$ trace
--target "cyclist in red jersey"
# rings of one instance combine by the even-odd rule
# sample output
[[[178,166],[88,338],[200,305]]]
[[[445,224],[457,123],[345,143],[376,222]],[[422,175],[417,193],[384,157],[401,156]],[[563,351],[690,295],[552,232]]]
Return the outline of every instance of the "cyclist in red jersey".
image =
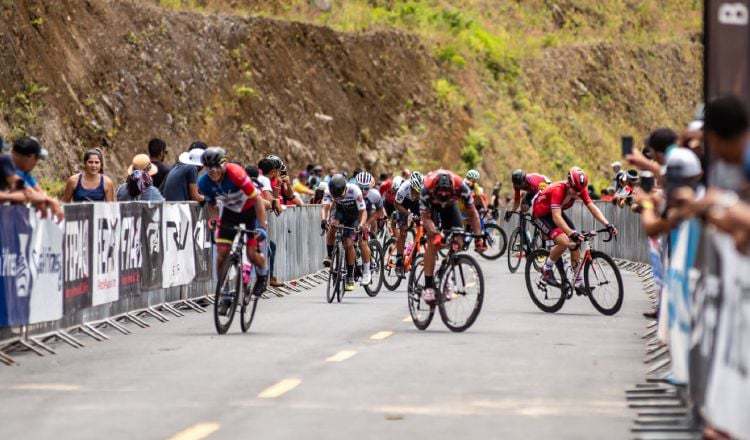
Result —
[[[472,192],[460,176],[447,170],[439,169],[428,174],[424,179],[423,187],[420,197],[420,215],[426,234],[429,238],[425,254],[424,266],[425,284],[422,296],[426,303],[434,303],[436,296],[436,287],[434,281],[434,272],[437,252],[442,237],[438,235],[441,230],[464,227],[458,201],[462,201],[468,216],[467,220],[474,234],[481,234],[479,215],[473,200]],[[476,250],[480,252],[485,250],[486,246],[483,238],[478,238],[474,240]]]
[[[566,181],[554,183],[542,191],[535,197],[532,208],[532,214],[538,227],[555,242],[555,246],[551,249],[549,257],[543,267],[543,281],[553,285],[555,281],[552,268],[567,248],[571,248],[571,264],[575,270],[580,259],[578,249],[572,249],[573,245],[581,242],[583,237],[573,223],[563,211],[571,207],[577,199],[581,200],[597,221],[603,224],[613,235],[617,235],[618,231],[605,217],[592,201],[587,189],[588,179],[584,172],[579,167],[572,167],[569,172]],[[575,283],[578,288],[583,280],[578,278]]]
[[[513,212],[524,212],[528,210],[534,197],[538,192],[543,190],[552,183],[550,179],[542,174],[532,173],[527,174],[521,169],[512,171],[511,178],[514,190],[514,194],[513,207],[506,211],[504,219],[509,222]]]

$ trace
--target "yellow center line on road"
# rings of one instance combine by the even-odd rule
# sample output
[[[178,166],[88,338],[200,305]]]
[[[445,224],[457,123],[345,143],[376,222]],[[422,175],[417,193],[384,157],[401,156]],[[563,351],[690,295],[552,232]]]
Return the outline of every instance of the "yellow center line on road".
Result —
[[[275,398],[280,396],[297,387],[301,382],[301,380],[296,378],[287,378],[267,388],[258,394],[258,398]]]
[[[326,359],[326,362],[341,362],[350,358],[357,354],[357,351],[351,350],[342,350],[344,351],[340,351],[334,355],[331,356]]]
[[[371,336],[370,337],[371,340],[382,340],[387,338],[391,336],[393,333],[392,331],[381,331],[376,333]]]
[[[207,422],[194,425],[176,434],[167,440],[201,440],[206,438],[220,429],[220,424],[215,422]]]

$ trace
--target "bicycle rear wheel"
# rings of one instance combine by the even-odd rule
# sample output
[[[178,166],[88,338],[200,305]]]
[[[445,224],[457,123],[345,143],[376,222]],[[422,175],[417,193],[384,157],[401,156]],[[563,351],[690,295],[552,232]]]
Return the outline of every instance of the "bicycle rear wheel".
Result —
[[[584,267],[584,282],[590,300],[595,309],[601,313],[608,316],[613,315],[619,311],[622,305],[624,297],[624,292],[622,280],[619,269],[611,257],[604,253],[599,251],[591,251],[592,260],[586,263]]]
[[[481,256],[489,260],[496,260],[504,254],[506,250],[508,241],[506,233],[496,224],[490,223],[485,225],[483,233],[484,234],[487,246],[487,250],[480,253]]]
[[[242,289],[242,278],[240,268],[240,261],[236,261],[228,255],[223,262],[216,288],[214,298],[214,323],[218,334],[226,334],[232,324],[235,314],[237,305]],[[224,300],[231,300],[224,315],[222,315],[219,310]]]
[[[452,332],[462,332],[472,326],[481,311],[484,294],[484,282],[482,270],[477,261],[471,256],[464,254],[454,254],[447,270],[441,277],[439,293],[439,308],[442,321]]]
[[[408,290],[407,294],[409,310],[414,324],[419,330],[424,330],[428,328],[434,316],[435,309],[435,305],[428,305],[421,297],[424,284],[424,259],[421,254],[414,259],[410,273],[408,283]]]
[[[372,280],[371,284],[364,286],[366,293],[371,297],[376,297],[383,285],[383,269],[382,264],[383,260],[382,249],[379,243],[375,240],[370,240],[368,244],[369,244],[371,255],[371,270]]]
[[[384,251],[384,257],[382,266],[383,272],[383,283],[388,290],[393,291],[399,287],[402,277],[397,274],[396,265],[397,256],[396,242],[396,238],[389,238],[383,247]]]
[[[524,251],[524,247],[522,243],[522,237],[520,233],[520,228],[515,228],[511,234],[510,238],[508,251],[507,255],[508,267],[511,273],[515,273],[520,266]]]
[[[544,261],[549,255],[549,251],[545,249],[537,249],[527,255],[525,270],[525,278],[528,292],[535,305],[541,310],[548,313],[553,313],[559,310],[562,306],[566,298],[565,287],[567,283],[564,271],[561,264],[557,264],[553,272],[555,272],[555,285],[546,283],[542,279],[542,269],[537,270],[535,263],[539,260]]]
[[[254,318],[254,317],[260,296],[257,296],[251,293],[248,293],[248,299],[246,303],[243,298],[243,303],[241,309],[240,308],[241,326],[242,332],[245,333],[249,330]]]
[[[331,265],[329,270],[326,295],[326,299],[328,303],[332,303],[334,299],[338,296],[337,290],[341,284],[339,282],[340,272],[339,268],[341,255],[337,246],[334,250],[331,260]]]
[[[339,258],[337,266],[338,280],[338,286],[336,292],[336,299],[338,303],[340,303],[345,293],[346,275],[347,275],[346,268],[346,252],[342,244],[340,242],[337,246],[337,251],[339,255]]]

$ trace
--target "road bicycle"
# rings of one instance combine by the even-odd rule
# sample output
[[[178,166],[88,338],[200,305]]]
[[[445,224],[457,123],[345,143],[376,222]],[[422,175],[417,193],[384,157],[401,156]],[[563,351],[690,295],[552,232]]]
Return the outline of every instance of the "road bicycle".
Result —
[[[331,303],[335,300],[340,303],[345,294],[346,274],[347,276],[345,249],[343,243],[343,232],[347,230],[355,232],[356,236],[359,232],[359,228],[354,228],[341,225],[332,225],[328,227],[336,228],[334,250],[331,258],[331,262],[327,284],[326,297],[327,302]],[[363,286],[368,296],[373,297],[379,293],[383,283],[383,272],[382,268],[383,256],[382,248],[376,239],[372,238],[368,242],[371,252],[370,268],[372,277],[372,283]],[[360,281],[362,274],[361,264],[363,264],[357,238],[353,237],[354,242],[356,263],[354,273],[355,282]]]
[[[391,238],[384,247],[385,253],[383,265],[383,282],[388,290],[393,291],[397,289],[402,281],[410,271],[417,256],[423,253],[426,240],[423,227],[419,218],[413,219],[412,226],[407,233],[407,238],[405,242],[403,260],[403,266],[400,271],[397,267],[397,237]],[[414,238],[409,240],[410,236]]]
[[[214,296],[214,322],[218,334],[226,334],[234,319],[237,307],[241,301],[240,312],[240,319],[241,329],[243,333],[249,330],[255,315],[260,296],[251,294],[254,286],[250,283],[258,277],[253,275],[254,269],[246,260],[245,253],[246,243],[257,236],[260,230],[256,229],[245,229],[242,225],[229,228],[218,226],[223,229],[232,229],[238,232],[230,251],[219,270],[219,274]],[[226,313],[222,316],[220,309],[222,302],[227,303]],[[215,244],[215,239],[211,233],[212,240]]]
[[[511,273],[515,273],[521,265],[521,260],[526,256],[530,255],[533,250],[543,247],[543,243],[542,232],[535,224],[529,214],[514,212],[513,214],[518,215],[519,219],[519,226],[513,230],[510,237],[508,253],[507,252],[508,267]],[[545,262],[534,260],[535,269],[541,270],[541,265]],[[530,235],[526,227],[530,224],[534,232]]]
[[[478,236],[485,239],[486,249],[478,254],[488,260],[495,260],[502,256],[506,250],[508,241],[506,233],[502,229],[497,223],[496,218],[495,211],[485,210],[480,216],[480,226],[482,233]],[[474,238],[473,234],[468,234],[464,239],[461,251],[468,251]],[[447,248],[440,249],[440,255],[444,258],[447,254]]]
[[[420,330],[425,330],[430,324],[433,318],[436,306],[439,310],[441,318],[445,325],[453,332],[463,332],[473,325],[479,314],[483,305],[484,289],[484,280],[482,271],[476,259],[461,251],[463,242],[467,237],[478,238],[484,236],[470,233],[460,228],[452,228],[445,234],[444,241],[448,246],[447,256],[441,259],[435,272],[435,284],[437,288],[436,301],[429,305],[421,296],[424,289],[424,255],[419,255],[411,267],[408,294],[408,304],[413,323]]]
[[[551,313],[558,311],[566,300],[572,298],[574,293],[581,296],[587,296],[596,310],[605,315],[613,315],[619,311],[622,305],[624,294],[622,278],[618,267],[612,258],[605,253],[597,250],[592,250],[590,244],[599,233],[607,233],[608,235],[604,242],[610,242],[614,236],[606,229],[582,233],[583,241],[576,246],[581,250],[581,260],[575,270],[561,258],[556,262],[554,282],[546,283],[542,278],[542,270],[535,267],[534,261],[545,261],[549,255],[549,250],[555,243],[550,240],[546,241],[546,247],[532,251],[527,258],[525,269],[525,276],[527,288],[530,296],[535,305],[544,312]],[[576,289],[575,282],[583,274],[583,285]]]

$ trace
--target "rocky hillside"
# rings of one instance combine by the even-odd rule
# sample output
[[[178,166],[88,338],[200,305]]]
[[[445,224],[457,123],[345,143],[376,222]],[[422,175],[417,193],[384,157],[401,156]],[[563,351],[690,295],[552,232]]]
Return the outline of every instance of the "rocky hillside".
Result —
[[[172,157],[196,138],[227,146],[240,161],[274,150],[298,166],[313,160],[344,168],[364,163],[380,171],[404,164],[425,169],[440,165],[461,169],[479,165],[490,178],[503,175],[512,167],[525,166],[559,177],[573,162],[598,170],[617,156],[620,133],[642,134],[654,125],[684,125],[698,101],[701,85],[700,4],[691,0],[598,2],[594,0],[457,1],[159,0],[124,1],[88,0],[0,2],[0,23],[7,31],[0,39],[4,59],[0,66],[0,134],[9,137],[28,132],[41,136],[56,158],[45,165],[49,179],[72,172],[84,147],[103,144],[108,150],[108,166],[116,175],[153,135],[169,142]]]

